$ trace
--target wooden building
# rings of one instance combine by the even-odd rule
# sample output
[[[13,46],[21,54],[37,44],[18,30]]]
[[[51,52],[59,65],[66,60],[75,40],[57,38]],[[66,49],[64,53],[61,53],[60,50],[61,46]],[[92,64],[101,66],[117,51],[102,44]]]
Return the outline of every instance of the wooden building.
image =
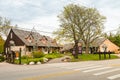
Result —
[[[19,52],[20,47],[22,51],[21,54],[22,55],[31,55],[31,52],[35,50],[42,51],[42,52],[47,54],[48,53],[52,53],[54,51],[59,51],[60,47],[58,43],[53,39],[48,36],[44,36],[39,34],[39,33],[32,31],[28,31],[17,29],[11,29],[7,38],[4,45],[4,51],[7,56],[7,53],[11,50],[16,52],[16,55],[18,55],[17,52]]]
[[[119,46],[118,46],[113,43],[108,39],[104,38],[100,38],[96,39],[92,44],[91,42],[89,49],[89,53],[94,53],[101,52],[105,52],[103,51],[109,52],[120,53],[120,51],[118,50],[120,50]],[[74,43],[69,43],[71,44],[65,44],[61,50],[61,52],[72,52],[74,45]],[[82,52],[85,53],[85,46],[83,42],[84,41],[80,41],[78,45],[80,47],[82,47]],[[81,44],[81,45],[80,46],[80,44]]]
[[[118,46],[109,40],[110,39],[104,38],[98,38],[92,45],[92,47],[97,47],[99,49],[96,51],[105,52],[103,51],[109,52],[120,53],[119,48],[120,50],[119,46]]]

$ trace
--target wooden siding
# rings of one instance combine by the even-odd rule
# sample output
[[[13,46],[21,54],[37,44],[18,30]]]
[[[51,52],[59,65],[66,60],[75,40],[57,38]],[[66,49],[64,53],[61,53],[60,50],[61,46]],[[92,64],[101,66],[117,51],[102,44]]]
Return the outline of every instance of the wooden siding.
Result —
[[[10,48],[10,41],[14,41],[15,44],[15,46],[24,46],[25,44],[22,41],[21,39],[19,39],[19,37],[17,35],[15,35],[15,33],[12,31],[12,28],[7,38],[5,44],[4,44],[4,52],[6,52],[6,48]],[[12,34],[12,35],[11,35]],[[12,36],[12,37],[11,37]]]
[[[107,47],[107,52],[110,51],[110,52],[119,53],[119,47],[110,41],[111,40],[106,39],[100,46],[100,51],[103,52],[104,51],[103,48],[104,43]]]

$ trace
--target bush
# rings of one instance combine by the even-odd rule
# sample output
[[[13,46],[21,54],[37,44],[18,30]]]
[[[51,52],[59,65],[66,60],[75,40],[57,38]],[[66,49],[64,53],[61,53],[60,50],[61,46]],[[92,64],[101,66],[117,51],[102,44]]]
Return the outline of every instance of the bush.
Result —
[[[32,58],[28,56],[26,56],[28,55],[24,55],[20,58],[23,59]]]
[[[0,56],[0,62],[4,61],[4,57],[2,56]]]
[[[43,63],[43,58],[35,58],[33,59],[29,59],[27,62],[27,64],[30,62],[35,62],[35,65],[38,61],[39,62]],[[26,63],[25,61],[22,63]]]
[[[57,53],[49,53],[51,54],[46,54],[45,57],[49,59],[59,58],[63,56],[63,54]]]
[[[33,52],[32,53],[33,57],[35,58],[39,58],[44,57],[44,53],[37,51]]]

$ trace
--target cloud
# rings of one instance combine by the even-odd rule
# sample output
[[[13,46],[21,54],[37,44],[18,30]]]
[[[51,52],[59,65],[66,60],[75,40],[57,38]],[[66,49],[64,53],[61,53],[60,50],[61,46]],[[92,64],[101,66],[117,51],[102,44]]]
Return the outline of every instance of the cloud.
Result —
[[[50,15],[52,16],[48,16],[44,17],[44,16],[42,17],[38,17],[33,19],[29,21],[19,23],[18,27],[24,28],[27,29],[32,29],[33,27],[37,30],[38,30],[39,33],[45,35],[53,37],[51,36],[53,36],[52,33],[54,31],[58,28],[59,24],[59,22],[57,16],[58,15]],[[17,23],[16,22],[16,24],[17,24]]]
[[[42,6],[40,5],[43,5],[39,3],[39,5],[36,1],[35,4],[33,0],[2,0],[0,2],[0,4],[1,16],[5,16],[12,19],[14,21],[22,21],[32,19],[32,18],[42,14],[43,11],[44,13],[43,8],[41,11]],[[6,1],[6,3],[4,2]]]
[[[105,24],[106,30],[111,30],[117,28],[118,24],[119,26],[120,17],[119,12],[120,14],[120,1],[118,0],[97,0],[99,1],[93,0],[51,0],[53,1],[45,0],[0,0],[0,16],[3,16],[8,18],[12,20],[12,22],[14,25],[17,24],[22,27],[30,28],[30,29],[34,26],[39,26],[39,29],[42,30],[46,31],[51,32],[59,27],[59,22],[57,16],[63,9],[63,7],[67,5],[68,4],[73,3],[83,5],[89,7],[94,7],[98,9],[102,15],[106,16],[107,18],[107,22]]]
[[[47,28],[48,26],[50,27],[51,26],[52,28],[57,28],[58,27],[59,23],[58,23],[58,19],[56,15],[46,16],[46,17],[43,16],[43,17],[38,17],[31,20],[30,21],[26,21],[25,23],[23,22],[21,24],[23,23],[23,24],[26,24],[26,25],[32,25],[32,26],[40,27],[40,25],[43,30],[46,30],[50,28]],[[43,28],[42,26],[44,26]],[[25,26],[24,27],[25,27]],[[50,29],[51,29],[51,28]]]
[[[116,0],[100,0],[96,2],[97,1],[93,0],[93,2],[92,2],[94,6],[95,7],[99,10],[102,15],[106,16],[107,20],[105,24],[105,29],[106,33],[108,31],[114,30],[118,28],[120,23],[119,20],[120,22],[120,15],[119,14],[120,12],[120,8],[119,4],[120,6],[120,1],[118,0],[114,1]]]

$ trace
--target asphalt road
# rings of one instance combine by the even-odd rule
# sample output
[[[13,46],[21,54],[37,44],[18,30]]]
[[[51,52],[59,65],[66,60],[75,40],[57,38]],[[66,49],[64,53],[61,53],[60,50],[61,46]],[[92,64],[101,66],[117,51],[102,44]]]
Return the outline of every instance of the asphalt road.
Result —
[[[63,63],[55,63],[49,64],[33,65],[16,65],[5,63],[0,63],[0,80],[120,80],[120,59],[113,59],[115,60],[110,60],[94,61],[89,61],[79,62]]]

